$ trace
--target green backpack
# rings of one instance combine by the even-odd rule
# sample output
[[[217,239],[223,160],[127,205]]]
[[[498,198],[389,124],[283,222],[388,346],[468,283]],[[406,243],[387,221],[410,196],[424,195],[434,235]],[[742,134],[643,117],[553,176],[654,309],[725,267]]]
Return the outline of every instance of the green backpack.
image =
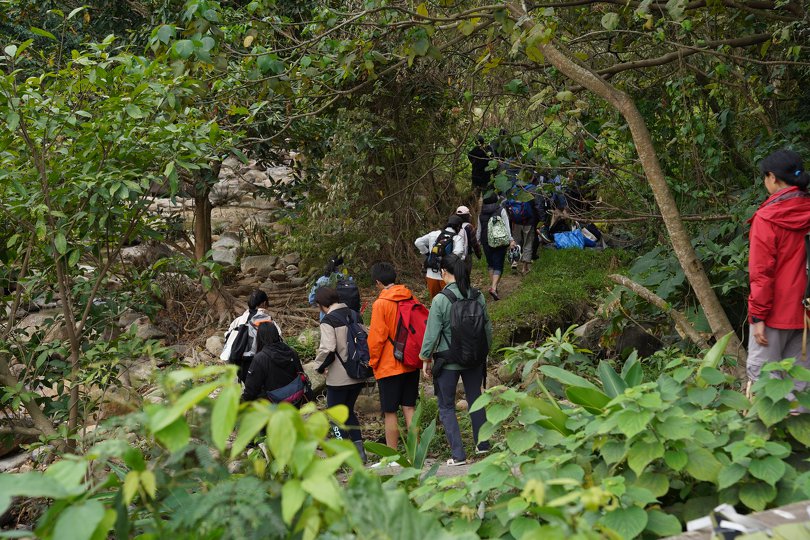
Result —
[[[490,247],[495,248],[510,245],[510,236],[507,227],[499,213],[489,218],[487,228],[487,239]]]

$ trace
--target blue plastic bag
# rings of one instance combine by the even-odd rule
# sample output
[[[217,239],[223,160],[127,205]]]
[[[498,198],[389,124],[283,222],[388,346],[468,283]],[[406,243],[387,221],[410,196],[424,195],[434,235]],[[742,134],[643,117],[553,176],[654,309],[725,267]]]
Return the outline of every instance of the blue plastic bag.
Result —
[[[575,230],[557,233],[554,233],[554,241],[556,249],[584,249],[585,243],[585,239],[580,229],[575,229]]]

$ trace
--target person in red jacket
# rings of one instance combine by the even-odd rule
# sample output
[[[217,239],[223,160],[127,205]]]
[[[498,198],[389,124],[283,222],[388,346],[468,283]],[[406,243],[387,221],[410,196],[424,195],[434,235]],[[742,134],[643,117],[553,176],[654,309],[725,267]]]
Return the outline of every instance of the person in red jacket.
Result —
[[[748,302],[748,315],[750,324],[749,351],[747,370],[749,385],[758,380],[763,364],[788,358],[796,358],[798,363],[810,367],[806,355],[802,358],[803,332],[807,311],[802,303],[807,283],[805,237],[810,229],[810,196],[807,192],[810,176],[806,173],[800,156],[793,151],[781,150],[768,155],[760,164],[765,186],[770,196],[751,217],[749,269],[750,291]],[[797,383],[796,391],[801,389],[807,383]]]

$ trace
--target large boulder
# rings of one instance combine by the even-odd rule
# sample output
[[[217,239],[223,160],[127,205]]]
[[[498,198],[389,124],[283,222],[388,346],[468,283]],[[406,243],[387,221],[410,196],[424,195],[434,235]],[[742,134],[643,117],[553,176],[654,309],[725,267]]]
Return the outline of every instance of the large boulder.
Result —
[[[140,338],[145,340],[154,339],[161,339],[166,337],[166,333],[151,322],[148,317],[143,316],[131,324],[135,326],[135,335]]]
[[[62,320],[62,311],[58,309],[49,309],[29,314],[16,325],[16,330],[22,330],[26,337],[22,338],[23,341],[27,342],[33,334],[42,331],[46,331],[44,342],[50,342],[65,339],[64,332],[64,324]]]
[[[205,343],[205,347],[206,351],[214,357],[218,359],[222,352],[224,345],[223,336],[216,334],[211,336],[207,339]]]
[[[121,258],[126,266],[131,266],[141,269],[148,268],[161,259],[171,257],[172,253],[171,249],[166,245],[158,243],[147,243],[139,245],[123,248],[120,254]]]
[[[378,393],[373,394],[361,394],[357,399],[355,406],[355,411],[361,414],[367,415],[371,415],[376,413],[380,413],[381,407]]]
[[[310,381],[314,394],[320,394],[326,389],[326,381],[325,376],[316,371],[316,366],[314,362],[311,362],[303,365],[304,371]]]
[[[215,262],[227,266],[235,266],[238,259],[242,251],[241,243],[238,237],[233,233],[224,233],[212,246],[212,257]]]
[[[250,256],[242,258],[241,269],[243,274],[254,274],[263,277],[268,277],[275,269],[275,267],[278,262],[278,257],[273,255],[258,255],[256,256]]]
[[[287,265],[298,265],[301,261],[301,256],[298,252],[294,252],[283,256],[282,261]]]

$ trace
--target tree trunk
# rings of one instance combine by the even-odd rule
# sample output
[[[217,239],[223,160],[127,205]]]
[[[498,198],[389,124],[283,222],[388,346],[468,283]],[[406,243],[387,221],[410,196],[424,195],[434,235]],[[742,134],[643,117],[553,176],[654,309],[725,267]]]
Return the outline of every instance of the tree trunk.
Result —
[[[209,198],[210,188],[207,184],[203,187],[199,187],[195,192],[194,199],[194,250],[195,258],[199,261],[203,260],[212,247],[211,215],[212,207]]]
[[[696,254],[657,156],[646,122],[630,96],[614,87],[589,69],[580,65],[558,49],[552,42],[537,45],[547,61],[571,80],[601,97],[618,110],[629,126],[638,156],[659,208],[677,258],[704,311],[716,340],[732,332],[729,348],[737,357],[738,363],[734,373],[739,377],[744,377],[747,353],[736,334]],[[526,11],[514,5],[509,7],[517,17],[526,16]],[[527,25],[533,24],[530,20]]]

